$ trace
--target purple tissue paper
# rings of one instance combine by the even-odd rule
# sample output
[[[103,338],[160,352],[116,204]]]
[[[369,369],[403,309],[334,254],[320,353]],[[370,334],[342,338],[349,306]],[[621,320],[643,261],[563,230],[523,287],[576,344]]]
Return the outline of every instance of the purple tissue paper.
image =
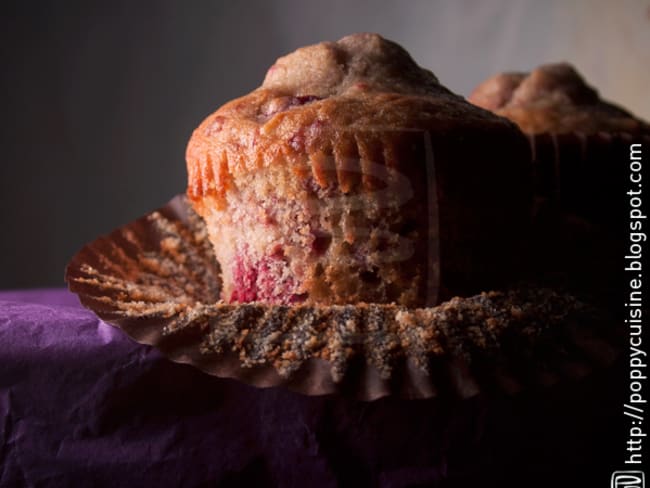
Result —
[[[308,397],[280,388],[259,389],[230,380],[212,377],[186,365],[170,362],[153,348],[138,344],[79,305],[75,296],[64,290],[0,292],[0,487],[119,486],[297,486],[587,486],[605,483],[623,445],[615,421],[622,375],[619,364],[578,382],[508,396],[502,393],[483,393],[470,399],[446,398],[410,400],[388,397],[368,403],[336,395]]]

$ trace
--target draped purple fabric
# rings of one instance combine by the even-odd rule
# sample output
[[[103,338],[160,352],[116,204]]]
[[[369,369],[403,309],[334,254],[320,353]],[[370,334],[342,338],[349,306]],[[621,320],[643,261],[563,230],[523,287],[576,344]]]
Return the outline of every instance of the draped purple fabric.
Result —
[[[0,486],[113,486],[299,486],[603,486],[624,452],[623,429],[617,425],[623,373],[616,367],[579,382],[511,396],[485,394],[466,400],[449,398],[410,401],[392,397],[366,403],[338,396],[308,397],[278,388],[261,390],[230,380],[211,377],[191,367],[170,362],[155,349],[138,344],[79,305],[75,296],[64,290],[0,291]]]

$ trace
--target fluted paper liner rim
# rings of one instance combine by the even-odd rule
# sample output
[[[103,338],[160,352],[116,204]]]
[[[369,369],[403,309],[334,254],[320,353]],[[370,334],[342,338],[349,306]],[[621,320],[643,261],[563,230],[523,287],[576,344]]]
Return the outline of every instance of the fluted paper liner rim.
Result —
[[[214,376],[237,379],[258,387],[284,386],[309,396],[341,392],[367,401],[391,394],[409,398],[425,398],[449,394],[466,398],[488,389],[513,393],[532,386],[548,386],[567,378],[578,379],[597,368],[609,366],[620,352],[619,335],[608,318],[572,297],[546,289],[523,286],[513,290],[485,292],[471,297],[455,298],[436,307],[409,309],[392,305],[368,304],[337,306],[279,306],[260,304],[226,304],[219,301],[219,264],[214,260],[203,222],[189,206],[184,196],[177,196],[165,206],[86,245],[72,259],[65,270],[69,289],[78,295],[81,303],[107,322],[118,327],[139,343],[155,346],[173,361],[190,364]]]

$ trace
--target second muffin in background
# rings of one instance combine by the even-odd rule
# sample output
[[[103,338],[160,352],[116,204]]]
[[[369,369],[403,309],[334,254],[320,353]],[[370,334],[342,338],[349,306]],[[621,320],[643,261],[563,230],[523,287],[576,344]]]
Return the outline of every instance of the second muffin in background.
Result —
[[[503,73],[490,78],[479,85],[469,97],[469,101],[515,122],[528,136],[532,152],[534,192],[536,197],[535,222],[535,244],[540,272],[569,273],[569,282],[594,292],[607,294],[619,284],[613,277],[620,271],[624,237],[629,233],[626,218],[629,209],[625,193],[629,188],[629,159],[631,142],[650,141],[650,126],[627,111],[599,97],[597,90],[587,84],[580,74],[568,63],[542,65],[529,73]]]

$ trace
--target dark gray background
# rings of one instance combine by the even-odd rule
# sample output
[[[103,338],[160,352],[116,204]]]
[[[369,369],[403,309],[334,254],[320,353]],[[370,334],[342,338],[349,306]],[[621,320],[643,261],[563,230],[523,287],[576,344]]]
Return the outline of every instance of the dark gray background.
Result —
[[[333,1],[222,2],[161,0],[157,1],[3,2],[1,8],[0,41],[2,129],[0,133],[0,288],[12,288],[62,285],[64,264],[83,244],[159,206],[186,188],[184,148],[194,127],[221,104],[256,87],[275,58],[307,43],[336,39],[356,31],[375,31],[404,45],[421,65],[433,70],[450,89],[465,95],[484,78],[501,70],[528,69],[546,61],[571,60],[607,96],[649,118],[650,107],[647,95],[650,38],[647,1],[538,2],[533,0],[453,1]]]

